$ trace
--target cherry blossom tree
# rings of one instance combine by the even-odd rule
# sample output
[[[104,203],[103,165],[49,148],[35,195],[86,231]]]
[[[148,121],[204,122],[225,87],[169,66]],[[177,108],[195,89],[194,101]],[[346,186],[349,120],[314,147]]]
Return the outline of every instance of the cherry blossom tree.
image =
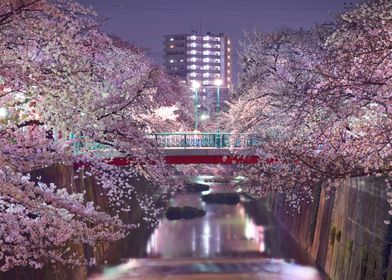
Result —
[[[378,176],[391,175],[391,135],[392,123],[391,110],[392,102],[390,78],[391,66],[391,1],[366,1],[358,7],[337,17],[335,23],[318,26],[308,31],[301,30],[283,29],[270,34],[250,34],[247,41],[242,47],[241,62],[243,70],[237,96],[231,107],[228,126],[236,132],[248,132],[256,135],[259,141],[257,152],[263,159],[257,167],[245,171],[252,174],[260,186],[251,189],[258,194],[274,190],[288,193],[288,198],[297,206],[305,194],[311,197],[311,187],[323,181],[328,187],[342,179],[354,176]],[[276,158],[277,164],[269,165],[268,157]]]
[[[162,194],[169,192],[175,184],[169,180],[172,173],[163,163],[160,154],[149,134],[163,128],[178,128],[187,116],[178,109],[187,106],[178,82],[148,60],[142,51],[116,38],[110,37],[101,31],[92,11],[72,1],[58,0],[5,0],[0,3],[0,218],[0,270],[5,271],[15,266],[31,266],[37,268],[48,262],[79,264],[83,261],[83,256],[78,256],[69,249],[70,244],[88,244],[93,246],[99,240],[111,241],[121,238],[132,225],[124,225],[117,216],[112,216],[96,210],[92,202],[86,202],[81,194],[73,194],[52,184],[45,184],[30,177],[28,172],[55,164],[70,164],[78,162],[89,169],[83,174],[94,175],[120,210],[123,193],[135,192],[127,178],[141,176],[149,178],[153,182],[160,182],[160,190]],[[115,167],[102,160],[104,150],[117,153],[132,160],[132,166],[128,168]],[[163,107],[170,108],[173,114],[181,119],[167,120],[159,112]],[[139,196],[142,208],[155,214],[151,200]],[[106,149],[94,150],[88,148],[99,143]],[[69,134],[76,135],[75,139],[69,139]],[[75,145],[82,147],[75,153]]]

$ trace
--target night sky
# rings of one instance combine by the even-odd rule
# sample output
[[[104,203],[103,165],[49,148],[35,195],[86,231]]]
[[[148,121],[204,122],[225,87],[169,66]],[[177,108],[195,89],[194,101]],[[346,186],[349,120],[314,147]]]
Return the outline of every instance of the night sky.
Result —
[[[237,59],[238,41],[243,40],[243,32],[256,29],[264,32],[273,31],[282,26],[308,28],[317,23],[321,23],[330,20],[337,13],[351,7],[359,1],[324,0],[199,0],[88,0],[77,0],[82,4],[93,7],[100,16],[108,18],[104,27],[105,32],[114,34],[138,46],[148,49],[150,57],[157,63],[162,64],[163,40],[162,35],[176,33],[187,33],[194,29],[202,32],[225,33],[232,38],[234,50],[234,63]],[[238,66],[234,66],[234,79],[238,71]]]

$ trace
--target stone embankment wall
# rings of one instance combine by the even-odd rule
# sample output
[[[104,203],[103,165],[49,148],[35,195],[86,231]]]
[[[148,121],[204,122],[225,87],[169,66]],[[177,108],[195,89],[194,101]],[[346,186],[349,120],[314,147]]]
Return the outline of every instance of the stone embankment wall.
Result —
[[[85,192],[85,197],[87,201],[94,201],[95,205],[99,205],[100,209],[108,213],[115,214],[114,210],[110,208],[107,196],[100,194],[104,192],[100,186],[96,184],[95,180],[91,177],[82,178],[82,174],[78,175],[72,166],[64,166],[61,165],[43,169],[32,173],[33,177],[41,177],[42,182],[53,183],[62,188],[66,188],[72,192]],[[88,257],[95,257],[98,265],[105,263],[118,263],[121,257],[125,255],[124,250],[131,250],[135,252],[142,250],[144,248],[133,248],[136,244],[130,244],[131,238],[139,238],[140,244],[144,244],[142,239],[149,235],[144,232],[152,229],[143,226],[132,231],[129,236],[119,241],[110,244],[103,242],[99,244],[94,251],[89,247],[81,245],[73,246],[72,250]],[[41,269],[36,270],[24,268],[14,269],[6,273],[0,273],[0,280],[82,280],[86,279],[92,267],[76,267],[71,269],[61,265],[48,265]],[[133,210],[128,214],[121,213],[120,217],[124,222],[137,224],[142,223],[143,213],[137,203],[130,201]],[[149,188],[145,188],[149,183],[142,179],[138,180],[131,180],[136,189],[141,192],[148,192]],[[137,255],[141,253],[135,253]]]
[[[392,233],[392,224],[385,225],[384,220],[390,221],[391,217],[388,213],[390,207],[387,202],[385,178],[378,177],[376,178],[354,178],[344,181],[342,185],[336,189],[328,192],[325,188],[320,187],[315,190],[313,203],[301,205],[301,213],[294,213],[281,194],[275,194],[270,196],[267,203],[274,213],[288,229],[294,237],[307,251],[331,279],[348,280],[354,279],[358,280],[367,279],[392,279],[392,261],[391,257]]]

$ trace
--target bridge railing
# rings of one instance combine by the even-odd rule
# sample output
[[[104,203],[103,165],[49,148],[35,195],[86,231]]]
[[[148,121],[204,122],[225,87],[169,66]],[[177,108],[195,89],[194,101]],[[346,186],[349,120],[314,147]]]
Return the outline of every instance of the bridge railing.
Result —
[[[247,134],[241,134],[233,140],[230,133],[188,132],[165,132],[161,133],[155,133],[145,136],[148,138],[155,141],[158,147],[165,148],[204,148],[228,148],[232,147],[237,148],[248,148],[256,145],[257,141],[254,136]],[[83,136],[77,136],[71,133],[69,137],[74,154],[81,154],[96,151],[113,151],[113,148],[90,140]]]
[[[155,133],[150,135],[150,137],[153,137],[158,146],[164,148],[170,148],[181,147],[185,148],[190,147],[200,147],[223,148],[227,148],[231,147],[240,148],[244,148],[248,147],[255,146],[257,142],[253,136],[249,134],[240,134],[237,138],[233,140],[230,133],[225,133],[191,132],[177,132],[175,133],[169,132],[165,133]]]

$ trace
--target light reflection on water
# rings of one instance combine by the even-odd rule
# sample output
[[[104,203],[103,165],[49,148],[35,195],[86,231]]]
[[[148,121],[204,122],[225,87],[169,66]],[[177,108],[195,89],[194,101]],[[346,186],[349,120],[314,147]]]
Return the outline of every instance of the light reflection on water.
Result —
[[[170,206],[190,206],[205,209],[206,213],[204,217],[188,220],[171,221],[163,218],[148,240],[147,247],[147,257],[168,259],[173,258],[204,258],[227,257],[273,257],[287,259],[296,259],[303,263],[308,263],[306,256],[300,250],[289,234],[275,222],[271,214],[265,208],[262,213],[264,224],[256,224],[244,206],[251,207],[254,202],[241,198],[242,203],[235,205],[225,205],[207,204],[202,201],[199,193],[178,194],[170,202]],[[232,184],[209,183],[212,192],[235,190]],[[201,184],[206,177],[197,176],[194,181]],[[210,181],[214,177],[207,177]]]
[[[161,220],[150,236],[145,247],[145,257],[152,259],[160,258],[160,262],[175,260],[181,260],[188,259],[230,260],[237,259],[241,262],[247,259],[256,259],[263,260],[266,264],[264,268],[258,267],[253,269],[263,269],[269,273],[276,273],[274,269],[294,275],[298,273],[304,276],[308,273],[313,276],[317,271],[313,268],[307,266],[312,265],[308,258],[286,230],[277,224],[271,213],[265,208],[256,207],[257,202],[241,198],[241,203],[234,205],[225,205],[207,204],[202,201],[200,194],[196,193],[178,194],[170,200],[170,206],[190,206],[204,209],[207,213],[204,217],[188,220],[169,221],[165,217]],[[236,190],[231,184],[209,183],[212,192]],[[121,266],[117,266],[118,271],[123,271],[141,264],[131,260]],[[194,181],[201,184],[205,178],[198,176]],[[256,212],[258,223],[257,225],[254,220]],[[193,266],[188,267],[183,269],[193,270]],[[258,210],[251,213],[249,211],[257,208]],[[320,279],[311,277],[305,279]],[[210,180],[214,179],[211,175]]]

